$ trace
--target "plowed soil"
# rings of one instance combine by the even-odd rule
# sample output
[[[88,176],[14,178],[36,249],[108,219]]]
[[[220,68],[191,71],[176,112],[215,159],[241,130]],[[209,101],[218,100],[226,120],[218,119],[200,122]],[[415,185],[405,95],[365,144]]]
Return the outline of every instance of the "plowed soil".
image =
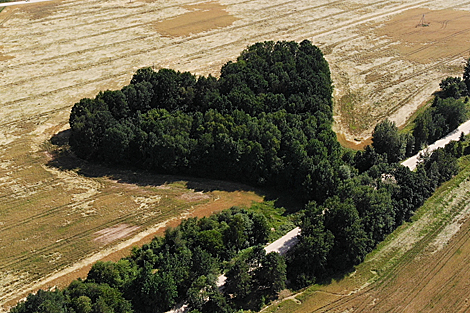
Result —
[[[189,180],[181,177],[153,176],[146,173],[112,170],[91,165],[57,151],[64,148],[47,142],[53,135],[56,141],[65,136],[70,108],[81,98],[94,96],[100,90],[120,88],[129,82],[134,72],[143,66],[164,67],[204,75],[211,74],[217,76],[223,63],[236,58],[247,45],[266,40],[311,40],[321,48],[329,61],[335,85],[335,126],[343,142],[350,141],[352,146],[361,146],[369,136],[376,122],[388,116],[400,124],[437,89],[440,80],[450,74],[460,74],[470,48],[467,32],[470,2],[461,0],[390,1],[252,0],[227,0],[210,2],[190,0],[86,0],[55,0],[49,2],[7,7],[0,14],[0,302],[4,303],[22,292],[41,285],[42,279],[103,249],[115,246],[123,238],[104,244],[94,240],[98,231],[125,224],[143,231],[183,213],[194,213],[212,201],[217,204],[210,211],[262,199],[246,187],[219,182],[216,187],[226,192],[216,192],[213,182]],[[209,198],[196,195],[189,201],[179,198],[188,192],[188,187],[196,192],[202,191]],[[429,26],[416,28],[424,13]],[[158,203],[149,200],[161,197]]]

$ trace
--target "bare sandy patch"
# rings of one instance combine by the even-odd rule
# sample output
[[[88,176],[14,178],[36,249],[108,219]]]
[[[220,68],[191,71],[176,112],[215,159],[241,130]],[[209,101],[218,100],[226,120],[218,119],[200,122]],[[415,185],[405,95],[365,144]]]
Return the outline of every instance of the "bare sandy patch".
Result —
[[[226,12],[226,7],[217,2],[206,2],[193,5],[187,5],[182,7],[185,9],[190,11],[188,12],[173,18],[156,23],[155,28],[158,32],[164,36],[175,37],[187,36],[218,28],[226,27],[231,25],[238,19]]]
[[[210,197],[209,195],[205,194],[202,192],[188,192],[190,193],[185,193],[180,196],[179,198],[188,202],[193,202],[202,200],[207,199],[211,198]]]
[[[160,203],[161,197],[160,195],[154,195],[156,196],[144,197],[134,197],[134,202],[139,205],[139,210],[146,209],[154,206]]]
[[[369,138],[360,140],[360,139],[355,140],[351,141],[347,140],[344,134],[342,133],[337,133],[337,139],[338,141],[342,146],[350,149],[359,150],[363,149],[368,145],[372,144],[372,139],[370,136]]]
[[[132,226],[125,224],[119,224],[121,225],[116,225],[96,232],[93,234],[99,236],[97,237],[93,240],[102,244],[107,244],[119,239],[124,238],[128,236],[132,233],[140,228],[139,226]]]

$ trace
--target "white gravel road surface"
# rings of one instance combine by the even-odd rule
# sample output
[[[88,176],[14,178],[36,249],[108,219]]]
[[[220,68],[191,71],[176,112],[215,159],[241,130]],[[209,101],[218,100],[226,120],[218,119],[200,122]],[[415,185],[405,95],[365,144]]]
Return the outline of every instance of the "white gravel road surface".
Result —
[[[27,1],[23,1],[13,2],[0,3],[0,7],[12,6],[17,5],[21,5],[33,3],[39,2],[52,1],[50,0],[31,0]]]
[[[434,143],[428,146],[426,149],[422,150],[417,154],[413,156],[401,163],[403,165],[408,167],[412,170],[414,170],[418,163],[418,159],[420,154],[426,151],[430,152],[438,148],[443,147],[451,141],[455,141],[459,140],[459,138],[462,132],[466,135],[470,133],[470,120],[460,125],[460,126],[455,130],[444,137],[438,140]]]

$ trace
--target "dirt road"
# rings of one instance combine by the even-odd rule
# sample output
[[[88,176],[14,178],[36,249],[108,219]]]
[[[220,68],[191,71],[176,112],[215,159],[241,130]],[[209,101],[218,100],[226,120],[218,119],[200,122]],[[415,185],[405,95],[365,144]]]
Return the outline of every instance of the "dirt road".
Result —
[[[458,128],[444,137],[440,139],[415,155],[404,161],[401,164],[408,167],[413,170],[417,167],[418,161],[420,155],[425,152],[431,152],[439,148],[442,148],[451,141],[458,141],[462,132],[466,135],[470,133],[470,121],[467,121],[459,126]]]

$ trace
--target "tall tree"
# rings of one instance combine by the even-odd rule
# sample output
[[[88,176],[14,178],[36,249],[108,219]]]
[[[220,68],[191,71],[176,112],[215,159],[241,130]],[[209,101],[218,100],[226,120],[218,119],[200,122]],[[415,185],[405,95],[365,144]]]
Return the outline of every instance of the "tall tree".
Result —
[[[470,58],[469,58],[466,63],[465,67],[464,68],[463,76],[463,80],[465,83],[467,87],[467,90],[470,94]]]
[[[375,126],[373,134],[372,139],[372,145],[377,153],[382,154],[382,153],[386,154],[389,162],[392,163],[400,161],[404,157],[406,150],[406,143],[398,132],[398,128],[396,127],[395,122],[386,119]]]
[[[278,253],[274,252],[271,252],[264,257],[261,263],[261,267],[257,268],[255,271],[255,279],[260,287],[266,289],[271,294],[275,294],[285,288],[286,284],[286,265],[284,257]]]
[[[237,259],[226,275],[227,279],[225,285],[225,289],[224,291],[228,294],[233,294],[234,297],[238,297],[243,298],[247,296],[251,292],[252,288],[252,277],[249,273],[250,269],[247,263],[243,258],[239,258],[241,259]]]
[[[305,215],[302,219],[301,224],[301,233],[299,237],[299,241],[288,256],[288,268],[289,276],[297,286],[302,287],[315,282],[319,278],[324,278],[328,271],[328,257],[333,246],[334,242],[334,237],[331,231],[325,228],[324,222],[325,220],[325,213],[321,207],[317,206],[315,202],[310,202],[306,207]]]

